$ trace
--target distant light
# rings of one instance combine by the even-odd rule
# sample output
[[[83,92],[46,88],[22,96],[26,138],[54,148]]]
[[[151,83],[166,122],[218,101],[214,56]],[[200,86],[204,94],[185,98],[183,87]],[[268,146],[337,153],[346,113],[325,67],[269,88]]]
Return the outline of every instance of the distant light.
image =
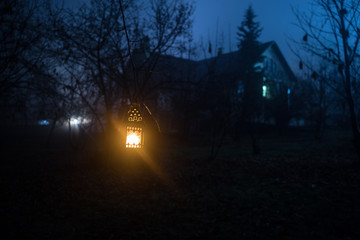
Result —
[[[71,117],[70,120],[70,124],[73,125],[86,124],[90,122],[90,120],[86,118],[76,117]]]
[[[41,120],[37,123],[40,125],[49,125],[49,121],[45,120]]]
[[[289,94],[290,96],[291,91],[289,88],[287,91],[288,96]]]
[[[77,125],[81,123],[79,122],[81,122],[79,118],[74,118],[73,116],[70,120],[70,124],[73,125]]]

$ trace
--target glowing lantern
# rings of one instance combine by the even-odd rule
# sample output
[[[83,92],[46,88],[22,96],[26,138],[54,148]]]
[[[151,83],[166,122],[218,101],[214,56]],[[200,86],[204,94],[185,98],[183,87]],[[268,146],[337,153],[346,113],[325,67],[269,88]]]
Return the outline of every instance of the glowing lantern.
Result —
[[[140,105],[136,103],[132,103],[134,104],[131,104],[130,109],[128,112],[128,114],[126,126],[126,148],[129,149],[136,149],[143,148],[144,139],[143,122],[143,118],[140,112]]]

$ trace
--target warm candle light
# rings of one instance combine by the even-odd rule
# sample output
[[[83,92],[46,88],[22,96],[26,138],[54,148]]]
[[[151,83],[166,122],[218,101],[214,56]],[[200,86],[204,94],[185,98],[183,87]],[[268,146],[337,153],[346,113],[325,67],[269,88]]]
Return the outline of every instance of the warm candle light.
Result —
[[[142,128],[133,127],[129,127],[128,125],[127,129],[126,146],[126,148],[141,148],[142,146],[141,142],[142,134]]]

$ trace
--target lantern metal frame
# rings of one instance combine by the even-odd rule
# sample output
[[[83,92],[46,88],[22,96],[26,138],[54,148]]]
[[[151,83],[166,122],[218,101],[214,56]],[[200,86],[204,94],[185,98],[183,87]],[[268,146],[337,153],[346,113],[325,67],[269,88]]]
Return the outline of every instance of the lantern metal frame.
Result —
[[[140,104],[136,103],[132,103],[129,110],[127,115],[126,128],[126,135],[125,148],[128,149],[140,149],[144,147],[144,134],[143,117],[140,111]]]

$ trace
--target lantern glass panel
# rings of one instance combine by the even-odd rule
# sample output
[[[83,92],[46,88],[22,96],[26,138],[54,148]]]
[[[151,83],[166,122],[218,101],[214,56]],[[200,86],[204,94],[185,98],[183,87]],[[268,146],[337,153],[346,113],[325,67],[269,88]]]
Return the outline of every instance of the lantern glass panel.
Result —
[[[143,134],[143,130],[141,127],[137,127],[127,126],[126,143],[126,148],[142,148]]]

